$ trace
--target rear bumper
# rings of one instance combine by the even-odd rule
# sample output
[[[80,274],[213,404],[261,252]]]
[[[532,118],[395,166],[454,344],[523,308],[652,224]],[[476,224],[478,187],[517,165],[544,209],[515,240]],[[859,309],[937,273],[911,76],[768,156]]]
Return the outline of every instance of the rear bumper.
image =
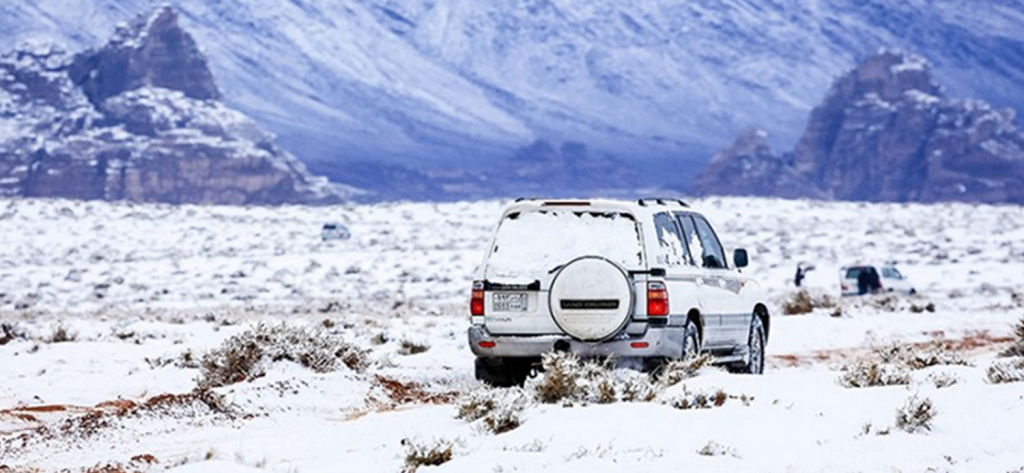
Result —
[[[477,357],[495,358],[502,357],[536,357],[554,350],[555,344],[559,342],[567,343],[569,351],[585,358],[592,358],[613,356],[621,358],[641,358],[656,357],[679,358],[682,353],[685,334],[685,326],[648,327],[642,335],[632,336],[625,335],[603,342],[584,342],[565,335],[541,335],[537,336],[499,335],[491,335],[484,326],[471,326],[468,330],[468,337],[471,350]],[[493,342],[494,346],[490,348],[481,347],[479,342]]]

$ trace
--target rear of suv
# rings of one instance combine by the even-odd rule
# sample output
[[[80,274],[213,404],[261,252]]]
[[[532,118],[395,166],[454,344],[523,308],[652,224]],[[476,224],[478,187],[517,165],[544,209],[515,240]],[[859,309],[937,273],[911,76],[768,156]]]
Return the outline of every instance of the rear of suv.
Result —
[[[619,365],[650,371],[671,360],[707,352],[734,371],[761,374],[770,321],[760,284],[740,272],[747,264],[747,252],[741,248],[734,251],[731,265],[709,220],[679,200],[655,199],[630,202],[602,200],[576,201],[518,201],[505,210],[490,247],[475,277],[470,304],[471,322],[467,337],[476,358],[476,378],[493,385],[506,386],[522,383],[547,351],[569,351],[586,358],[614,357]]]

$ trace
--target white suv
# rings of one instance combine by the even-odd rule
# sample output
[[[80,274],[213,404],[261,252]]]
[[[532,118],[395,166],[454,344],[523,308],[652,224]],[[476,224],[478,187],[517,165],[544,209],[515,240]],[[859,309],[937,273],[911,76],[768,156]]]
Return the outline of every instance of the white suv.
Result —
[[[583,357],[615,357],[619,364],[651,372],[667,361],[709,351],[721,363],[736,371],[759,374],[764,370],[764,349],[771,321],[760,284],[738,271],[747,265],[747,251],[736,249],[730,266],[716,233],[705,217],[679,200],[654,199],[629,202],[600,200],[578,201],[537,201],[521,199],[506,209],[473,284],[470,306],[471,326],[467,332],[471,349],[476,356],[476,378],[500,387],[522,383],[546,351],[572,351]]]

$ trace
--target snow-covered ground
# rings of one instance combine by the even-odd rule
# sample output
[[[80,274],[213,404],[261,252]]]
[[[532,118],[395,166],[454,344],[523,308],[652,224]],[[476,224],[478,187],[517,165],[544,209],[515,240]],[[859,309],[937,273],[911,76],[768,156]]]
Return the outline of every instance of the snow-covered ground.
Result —
[[[862,204],[749,199],[708,199],[692,203],[712,217],[726,246],[750,249],[753,272],[769,290],[773,315],[767,374],[756,378],[706,370],[673,389],[729,393],[730,401],[714,409],[683,410],[659,401],[572,406],[527,402],[519,428],[496,435],[455,416],[457,394],[477,390],[465,337],[469,280],[504,206],[502,202],[270,208],[184,207],[39,200],[0,200],[0,321],[9,327],[0,337],[0,466],[48,471],[118,465],[126,471],[401,471],[409,444],[451,442],[452,461],[420,471],[1015,471],[1024,468],[1024,383],[990,384],[985,377],[1024,311],[1024,208],[1007,206]],[[302,327],[365,351],[365,368],[316,372],[290,360],[267,361],[264,376],[212,389],[224,402],[211,403],[192,393],[202,378],[198,363],[205,353],[258,325]],[[915,297],[844,300],[833,306],[799,316],[782,316],[780,305],[793,294],[791,276],[800,260],[817,265],[807,281],[815,298],[838,297],[838,267],[852,262],[896,260],[921,293]],[[894,342],[921,346],[938,340],[971,364],[912,369],[908,385],[848,389],[837,382],[842,364],[878,356],[872,351]],[[912,395],[932,400],[937,413],[930,429],[910,434],[894,427],[896,412]],[[352,240],[321,243],[318,232],[324,222],[342,222],[351,228]],[[957,384],[939,389],[935,378],[956,378]]]

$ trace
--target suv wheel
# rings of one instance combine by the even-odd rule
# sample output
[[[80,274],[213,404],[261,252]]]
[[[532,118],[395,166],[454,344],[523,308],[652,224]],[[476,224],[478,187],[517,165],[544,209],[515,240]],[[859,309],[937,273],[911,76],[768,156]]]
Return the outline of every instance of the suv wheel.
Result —
[[[696,326],[692,320],[688,320],[685,329],[685,335],[683,348],[682,359],[689,359],[696,358],[700,352],[699,337],[698,331]]]
[[[476,379],[489,385],[495,387],[508,387],[519,386],[523,384],[529,375],[532,369],[531,363],[527,360],[523,360],[508,358],[476,358],[475,363],[475,375]]]
[[[735,373],[754,374],[763,374],[765,361],[765,334],[763,326],[759,316],[755,312],[751,323],[747,347],[748,350],[747,361],[738,365],[731,366],[729,370]]]

